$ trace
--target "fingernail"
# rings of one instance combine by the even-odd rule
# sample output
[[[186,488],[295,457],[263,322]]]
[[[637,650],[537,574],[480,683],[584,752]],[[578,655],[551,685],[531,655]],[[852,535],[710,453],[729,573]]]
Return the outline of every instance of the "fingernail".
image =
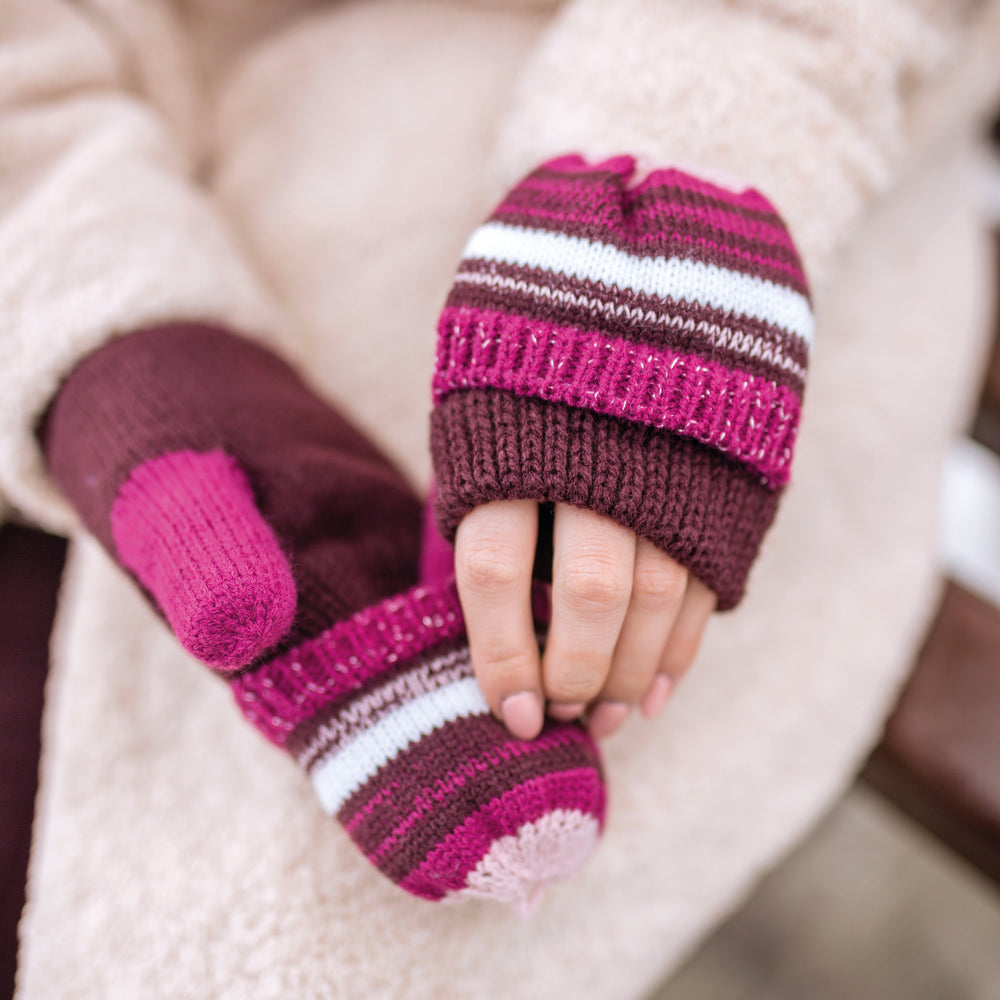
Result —
[[[583,712],[586,706],[584,702],[576,703],[565,703],[549,702],[547,709],[548,715],[560,721],[572,721],[578,718]]]
[[[595,707],[590,716],[588,728],[591,735],[597,739],[604,739],[614,734],[621,726],[629,715],[629,706],[619,702],[601,702]]]
[[[655,718],[663,709],[671,693],[673,685],[669,677],[663,674],[658,674],[640,703],[642,715],[648,719]]]
[[[535,738],[541,730],[544,722],[541,701],[534,692],[520,692],[504,699],[501,705],[501,715],[506,726],[516,738],[528,740]]]

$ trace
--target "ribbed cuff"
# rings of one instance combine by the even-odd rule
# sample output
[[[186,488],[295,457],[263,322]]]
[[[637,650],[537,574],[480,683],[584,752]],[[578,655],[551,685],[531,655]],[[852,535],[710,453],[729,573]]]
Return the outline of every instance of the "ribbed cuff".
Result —
[[[357,612],[297,646],[234,678],[230,684],[241,710],[270,741],[295,751],[300,744],[289,738],[304,725],[382,676],[397,671],[433,648],[465,639],[465,624],[453,574],[442,579],[417,585]],[[532,610],[537,627],[549,623],[551,611],[544,588],[536,582],[532,588]]]
[[[766,486],[762,478],[709,447],[666,431],[563,404],[492,389],[473,389],[448,393],[431,414],[431,445],[436,477],[435,515],[443,537],[453,543],[459,521],[475,506],[505,498],[570,503],[605,515],[650,540],[702,580],[718,596],[718,611],[732,609],[742,599],[749,571],[776,510],[780,492]]]

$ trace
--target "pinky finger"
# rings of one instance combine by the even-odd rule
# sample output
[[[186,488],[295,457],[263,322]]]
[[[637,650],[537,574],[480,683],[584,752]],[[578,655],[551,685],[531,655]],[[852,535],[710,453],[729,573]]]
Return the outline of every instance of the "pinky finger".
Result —
[[[662,656],[657,677],[648,690],[641,704],[642,714],[648,718],[657,715],[673,690],[690,668],[697,654],[708,621],[717,604],[717,596],[699,580],[691,575],[681,606]]]

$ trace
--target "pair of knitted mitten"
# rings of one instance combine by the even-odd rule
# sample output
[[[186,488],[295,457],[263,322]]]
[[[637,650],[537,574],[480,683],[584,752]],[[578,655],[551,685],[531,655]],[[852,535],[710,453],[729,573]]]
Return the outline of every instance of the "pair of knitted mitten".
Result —
[[[605,792],[596,748],[580,725],[550,721],[534,741],[516,740],[491,715],[473,676],[448,546],[464,513],[487,501],[516,498],[566,502],[595,510],[648,537],[716,591],[721,609],[734,607],[788,477],[813,328],[808,289],[792,239],[772,206],[756,191],[731,192],[677,170],[657,170],[633,185],[634,160],[624,156],[592,165],[572,155],[545,163],[516,186],[469,242],[439,323],[431,425],[436,491],[431,515],[377,448],[272,353],[224,330],[194,323],[165,326],[116,338],[76,366],[56,397],[41,430],[51,472],[88,528],[138,583],[186,649],[226,678],[245,717],[307,770],[324,809],[336,815],[365,856],[402,888],[427,899],[479,894],[529,909],[542,887],[575,871],[595,845],[604,820]],[[540,642],[549,611],[540,583],[533,598]]]
[[[734,608],[788,479],[814,326],[805,274],[791,236],[772,204],[755,189],[730,190],[676,169],[655,169],[635,184],[636,160],[626,155],[591,164],[572,154],[544,163],[515,186],[468,242],[439,323],[431,443],[437,482],[434,510],[441,533],[451,543],[466,512],[488,501],[521,498],[568,503],[600,512],[655,543],[717,593],[719,611]]]
[[[226,679],[244,716],[273,743],[292,754],[308,774],[324,810],[336,816],[365,856],[399,886],[425,899],[472,895],[495,898],[529,910],[544,885],[571,874],[594,846],[603,823],[605,795],[596,748],[582,727],[551,722],[536,741],[518,741],[492,716],[473,676],[449,550],[400,474],[367,438],[315,394],[275,354],[227,331],[193,323],[137,331],[112,341],[81,362],[63,384],[41,428],[51,472],[90,530],[138,583],[184,647]],[[543,629],[548,609],[540,584],[535,595],[536,620]]]

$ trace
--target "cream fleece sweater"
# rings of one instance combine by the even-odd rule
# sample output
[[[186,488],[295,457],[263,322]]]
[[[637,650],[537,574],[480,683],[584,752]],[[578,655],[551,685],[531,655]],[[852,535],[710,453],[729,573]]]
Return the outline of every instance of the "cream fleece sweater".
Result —
[[[247,51],[312,5],[302,2],[124,0],[11,0],[0,14],[0,140],[5,154],[0,190],[0,365],[4,380],[0,416],[0,490],[29,517],[58,530],[69,530],[74,518],[48,480],[31,430],[58,383],[80,357],[110,336],[159,320],[199,316],[280,340],[286,336],[260,279],[239,248],[223,214],[199,182],[221,155],[212,132],[210,93]],[[564,5],[521,74],[493,157],[497,190],[543,159],[572,148],[594,156],[627,150],[649,159],[735,174],[764,191],[790,222],[814,284],[822,289],[837,251],[864,209],[906,169],[915,151],[981,111],[996,86],[998,2],[803,0],[575,0]]]
[[[996,96],[999,3],[907,2],[573,2],[563,6],[371,0],[354,4],[14,0],[0,14],[0,489],[32,520],[74,532],[74,519],[47,479],[31,430],[63,374],[102,340],[145,323],[179,316],[218,320],[274,342],[357,416],[418,482],[427,482],[426,427],[412,416],[427,394],[434,313],[464,237],[503,187],[537,160],[572,146],[592,156],[622,150],[741,176],[766,192],[788,219],[820,297],[818,344],[795,483],[758,570],[757,587],[736,619],[713,623],[700,663],[658,729],[630,726],[608,750],[613,815],[602,851],[527,927],[488,908],[430,914],[381,885],[320,814],[295,773],[256,740],[90,541],[77,541],[57,637],[20,985],[22,996],[327,996],[638,997],[830,803],[876,735],[933,596],[929,519],[936,461],[970,387],[982,315],[983,258],[968,205],[968,171],[933,151],[947,135],[959,145]],[[365,367],[373,352],[392,393]]]

